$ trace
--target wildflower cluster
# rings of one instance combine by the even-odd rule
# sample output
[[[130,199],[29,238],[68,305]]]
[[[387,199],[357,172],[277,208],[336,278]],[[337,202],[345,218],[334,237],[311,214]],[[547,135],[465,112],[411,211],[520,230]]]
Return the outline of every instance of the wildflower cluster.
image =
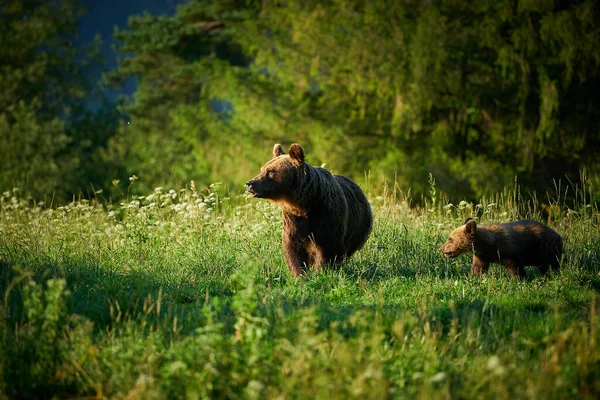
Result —
[[[168,238],[173,240],[200,230],[209,230],[220,231],[227,235],[243,234],[250,237],[267,230],[276,230],[281,228],[281,216],[279,208],[265,201],[258,201],[247,194],[230,197],[222,195],[222,185],[219,181],[199,190],[193,181],[188,187],[177,190],[158,187],[149,195],[128,197],[127,201],[116,203],[107,202],[102,203],[94,199],[77,199],[67,204],[56,207],[46,207],[46,202],[36,202],[21,195],[20,189],[4,192],[0,198],[0,231],[17,235],[23,233],[23,224],[34,230],[42,230],[55,240],[62,237],[70,243],[73,236],[84,237],[96,242],[100,242],[112,249],[123,248],[127,240],[132,238],[143,243],[154,237]],[[72,227],[77,227],[76,233]]]

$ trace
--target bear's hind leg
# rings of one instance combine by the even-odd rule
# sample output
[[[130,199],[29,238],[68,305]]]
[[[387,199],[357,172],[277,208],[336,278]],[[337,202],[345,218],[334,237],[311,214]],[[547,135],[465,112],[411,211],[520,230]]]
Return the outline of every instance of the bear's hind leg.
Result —
[[[559,258],[554,256],[550,256],[549,259],[545,260],[543,264],[538,266],[538,267],[540,271],[543,275],[546,275],[549,269],[551,268],[554,273],[558,273],[560,270],[560,260]]]
[[[329,247],[321,246],[316,246],[315,262],[315,266],[321,267],[324,265],[328,265],[334,267],[345,261],[346,261],[347,257],[346,253],[341,244],[331,245],[331,243]]]
[[[558,273],[560,271],[561,261],[561,257],[557,256],[558,257],[553,258],[550,264],[552,269],[554,273]]]

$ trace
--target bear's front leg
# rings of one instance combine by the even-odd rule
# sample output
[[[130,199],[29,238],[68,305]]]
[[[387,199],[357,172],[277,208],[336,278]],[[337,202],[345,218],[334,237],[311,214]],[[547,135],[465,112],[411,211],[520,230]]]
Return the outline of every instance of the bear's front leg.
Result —
[[[487,272],[487,271],[489,267],[489,263],[485,262],[477,256],[475,254],[473,257],[472,265],[470,273],[470,276],[479,276],[483,273]]]
[[[284,235],[283,239],[284,257],[293,276],[296,277],[307,272],[310,262],[306,244],[304,241],[292,235]]]

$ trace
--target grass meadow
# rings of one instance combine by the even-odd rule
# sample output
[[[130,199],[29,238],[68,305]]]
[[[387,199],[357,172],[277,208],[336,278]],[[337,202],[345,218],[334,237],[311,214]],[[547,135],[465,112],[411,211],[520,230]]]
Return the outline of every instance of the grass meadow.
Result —
[[[0,398],[170,398],[282,399],[286,398],[529,399],[600,398],[600,329],[598,292],[600,288],[600,213],[589,184],[560,188],[541,199],[512,188],[480,202],[451,204],[437,193],[432,179],[429,195],[420,206],[411,205],[410,197],[391,187],[367,191],[374,211],[374,230],[365,247],[338,270],[312,273],[298,280],[292,279],[281,253],[281,211],[266,201],[228,193],[216,184],[198,191],[194,186],[179,190],[156,189],[154,193],[111,204],[99,194],[95,200],[75,200],[64,207],[28,199],[17,190],[2,194],[0,205]],[[503,268],[494,264],[484,278],[469,278],[470,255],[446,261],[439,250],[450,231],[472,215],[482,223],[531,218],[545,222],[564,236],[566,257],[561,273],[542,278],[536,268],[528,268],[526,281],[512,282]]]

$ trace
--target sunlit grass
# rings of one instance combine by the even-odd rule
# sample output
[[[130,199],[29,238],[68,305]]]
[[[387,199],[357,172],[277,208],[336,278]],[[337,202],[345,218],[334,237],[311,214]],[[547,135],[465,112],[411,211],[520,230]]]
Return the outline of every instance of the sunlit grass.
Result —
[[[325,271],[293,280],[282,257],[280,211],[265,201],[222,193],[218,183],[202,190],[192,187],[178,191],[159,188],[147,196],[134,196],[119,204],[82,200],[58,207],[37,203],[13,190],[0,197],[0,317],[0,397],[98,396],[144,398],[239,398],[309,397],[322,398],[566,398],[596,398],[600,393],[600,352],[596,294],[600,287],[600,215],[588,189],[578,188],[569,204],[562,195],[550,196],[544,210],[514,189],[474,204],[466,202],[449,203],[430,183],[429,199],[420,207],[410,207],[408,198],[393,191],[371,198],[375,217],[374,230],[366,245],[338,271]],[[566,259],[561,274],[544,278],[532,267],[525,282],[513,282],[502,267],[494,265],[483,279],[469,278],[470,256],[446,260],[438,250],[449,232],[471,215],[483,222],[504,221],[524,217],[542,220],[566,237]]]

